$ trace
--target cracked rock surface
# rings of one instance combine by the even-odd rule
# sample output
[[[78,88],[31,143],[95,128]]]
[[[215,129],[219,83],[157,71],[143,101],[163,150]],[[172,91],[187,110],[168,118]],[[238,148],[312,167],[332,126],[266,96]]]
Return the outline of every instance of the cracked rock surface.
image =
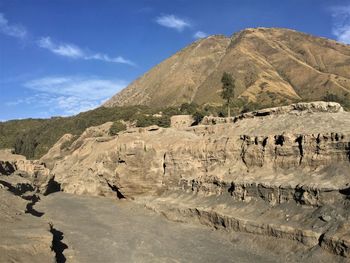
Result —
[[[44,219],[54,222],[54,226],[58,228],[63,234],[62,242],[68,247],[62,252],[67,262],[215,262],[279,262],[284,261],[295,262],[302,259],[308,262],[325,262],[336,259],[331,254],[321,251],[310,253],[309,248],[296,242],[240,233],[229,233],[225,231],[217,231],[198,224],[186,223],[173,223],[164,217],[133,202],[126,200],[120,201],[99,197],[79,196],[63,193],[55,193],[46,197],[34,207],[45,212]],[[342,262],[340,256],[337,262]]]
[[[52,241],[52,236],[49,231],[49,226],[46,221],[34,216],[29,213],[25,213],[27,201],[11,193],[7,190],[0,187],[0,258],[0,262],[35,262],[39,263],[46,262],[54,262],[55,256],[51,249]]]

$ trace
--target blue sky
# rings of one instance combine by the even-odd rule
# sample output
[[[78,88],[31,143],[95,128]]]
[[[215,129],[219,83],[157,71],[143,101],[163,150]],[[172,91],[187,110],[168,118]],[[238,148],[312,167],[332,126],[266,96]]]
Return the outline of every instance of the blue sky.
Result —
[[[213,34],[223,34],[229,36],[242,29],[252,27],[279,27],[290,28],[315,35],[334,39],[350,44],[350,0],[299,0],[279,1],[243,0],[191,0],[102,0],[0,0],[0,121],[4,120],[33,117],[67,116],[96,107],[141,75],[160,62],[195,40]]]

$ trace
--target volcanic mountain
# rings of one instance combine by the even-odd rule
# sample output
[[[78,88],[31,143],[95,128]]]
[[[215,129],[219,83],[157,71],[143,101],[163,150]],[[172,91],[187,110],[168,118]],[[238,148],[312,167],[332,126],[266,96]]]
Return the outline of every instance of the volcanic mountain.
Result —
[[[243,30],[230,37],[215,35],[199,40],[186,47],[153,68],[128,86],[105,103],[105,107],[136,105],[146,105],[154,107],[160,107],[173,106],[193,102],[200,104],[208,103],[213,104],[222,103],[220,96],[222,74],[226,71],[232,75],[235,80],[236,88],[236,97],[249,101],[264,104],[272,103],[278,105],[298,101],[321,100],[330,95],[350,102],[350,46],[328,39],[314,36],[288,29],[272,28],[256,28]]]

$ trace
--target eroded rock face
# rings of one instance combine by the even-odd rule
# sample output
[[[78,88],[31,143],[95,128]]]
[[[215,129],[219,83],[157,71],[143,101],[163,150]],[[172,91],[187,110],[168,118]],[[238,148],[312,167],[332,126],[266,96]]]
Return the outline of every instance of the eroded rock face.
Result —
[[[234,123],[243,119],[261,117],[281,115],[289,114],[290,115],[299,115],[314,113],[337,113],[345,111],[340,104],[335,102],[315,101],[317,102],[305,103],[297,103],[286,106],[275,107],[273,108],[268,108],[251,112],[244,113],[237,116],[228,118],[222,117],[205,116],[201,122],[201,124],[206,125],[211,125],[227,123]]]
[[[19,185],[28,185],[39,192],[44,193],[51,187],[52,177],[50,174],[50,170],[40,161],[36,160],[27,160],[24,156],[13,154],[7,150],[0,150],[0,181],[4,181],[10,184],[14,187],[22,187]]]
[[[266,116],[277,115],[285,114],[298,115],[313,113],[338,113],[344,111],[342,107],[339,103],[333,102],[315,101],[317,102],[303,103],[297,103],[286,106],[277,107],[264,109],[246,113],[244,113],[233,118],[234,123],[235,122],[242,119]]]
[[[210,126],[197,126],[179,130],[155,127],[130,129],[114,137],[103,135],[99,137],[94,133],[86,132],[72,144],[68,151],[61,153],[50,151],[43,160],[52,158],[56,161],[51,173],[62,186],[64,191],[82,194],[107,195],[116,188],[127,196],[156,192],[160,190],[189,186],[192,190],[218,194],[222,185],[233,188],[231,195],[242,200],[262,197],[274,204],[293,199],[299,199],[304,195],[303,202],[315,205],[326,201],[320,201],[322,192],[331,192],[346,188],[348,181],[350,130],[349,113],[341,111],[337,105],[317,103],[280,108],[300,109],[331,108],[330,113],[310,112],[289,115],[290,111],[273,109],[270,111],[283,113],[259,117],[242,119],[235,123]],[[262,192],[261,188],[270,189],[269,198],[262,194],[254,194],[253,192]],[[319,128],[313,127],[316,121]],[[62,138],[57,144],[62,143]],[[337,171],[333,176],[332,171]],[[316,194],[311,193],[316,189]]]
[[[349,182],[350,160],[350,115],[335,104],[323,103],[300,104],[281,109],[266,110],[269,114],[251,114],[232,123],[196,126],[182,129],[167,129],[156,127],[130,129],[112,137],[104,135],[100,137],[85,135],[74,142],[70,148],[57,158],[51,174],[65,192],[77,194],[96,195],[135,199],[142,203],[146,196],[153,196],[157,199],[144,204],[172,218],[176,217],[197,218],[200,222],[217,227],[221,226],[227,229],[296,240],[311,246],[319,244],[326,249],[345,256],[349,256],[348,242],[346,230],[330,232],[330,226],[340,229],[349,218],[348,208],[350,199]],[[170,194],[179,191],[190,196],[194,201],[185,207],[177,208],[177,204],[185,202],[179,197]],[[256,220],[243,211],[249,206],[252,210],[266,211],[265,219]],[[223,202],[215,206],[202,207],[205,202],[213,197],[222,198]],[[341,209],[334,218],[326,214],[334,207]],[[235,206],[222,212],[221,207],[231,202]],[[292,215],[287,214],[288,209],[298,215],[289,221]],[[273,224],[268,223],[270,218],[277,218]],[[204,198],[195,199],[196,195]],[[304,209],[309,209],[307,214]]]

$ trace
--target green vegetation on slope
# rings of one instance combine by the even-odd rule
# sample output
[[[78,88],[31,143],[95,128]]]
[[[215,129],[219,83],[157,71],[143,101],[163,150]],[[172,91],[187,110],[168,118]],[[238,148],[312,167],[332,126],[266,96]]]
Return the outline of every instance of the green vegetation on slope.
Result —
[[[171,107],[160,109],[155,109],[145,106],[131,106],[107,108],[102,107],[70,117],[57,117],[49,119],[32,119],[16,120],[0,123],[0,148],[14,148],[16,153],[24,155],[28,158],[32,158],[37,159],[44,155],[60,137],[67,133],[75,135],[74,140],[88,127],[100,125],[106,122],[111,121],[117,123],[112,126],[111,134],[115,134],[125,128],[121,124],[121,120],[135,122],[137,127],[144,127],[152,125],[157,125],[161,127],[169,127],[170,123],[170,117],[179,114],[186,114],[193,115],[198,124],[204,116],[209,115],[224,117],[228,116],[226,106],[202,105],[185,103],[178,107]],[[232,115],[264,108],[284,105],[289,104],[280,102],[258,103],[248,102],[243,99],[234,99],[231,103],[231,111]],[[350,110],[350,100],[339,97],[333,94],[328,94],[324,98],[325,101],[335,101],[341,103],[346,110]],[[161,113],[161,115],[154,115]]]
[[[90,111],[84,112],[72,117],[62,117],[47,119],[38,119],[16,120],[0,123],[0,148],[14,148],[16,153],[22,154],[30,158],[38,158],[45,154],[52,146],[63,134],[68,133],[79,135],[88,127],[99,125],[109,121],[126,120],[135,120],[138,116],[152,112],[149,108],[141,106],[132,106],[128,107],[121,107],[109,108],[101,107]]]
[[[100,125],[108,121],[119,122],[122,120],[135,122],[138,127],[143,127],[155,124],[162,127],[168,127],[170,124],[170,116],[177,114],[184,114],[179,108],[154,109],[144,106],[128,106],[126,107],[117,107],[109,108],[101,107],[90,111],[84,112],[72,117],[57,117],[49,119],[34,119],[16,120],[0,123],[0,148],[14,148],[16,153],[24,155],[28,158],[39,158],[45,154],[62,135],[69,133],[79,136],[87,127]],[[162,111],[162,117],[155,117],[153,115]],[[115,128],[114,133],[122,127],[116,127],[117,124],[113,126]]]

